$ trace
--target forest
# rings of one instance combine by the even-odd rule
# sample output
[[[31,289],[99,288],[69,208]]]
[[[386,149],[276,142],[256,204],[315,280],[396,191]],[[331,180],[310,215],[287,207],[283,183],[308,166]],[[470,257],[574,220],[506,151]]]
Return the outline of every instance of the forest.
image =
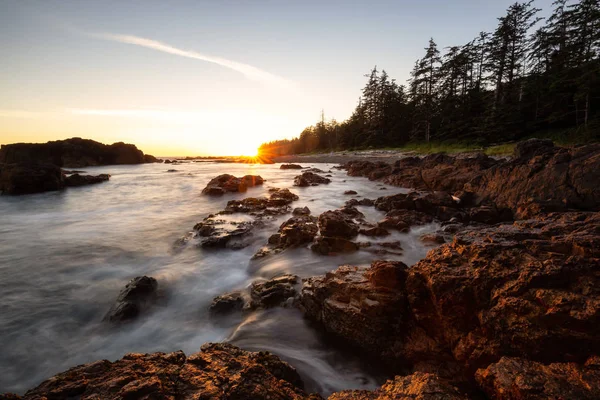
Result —
[[[470,42],[440,50],[432,37],[429,41],[422,58],[416,61],[407,84],[399,84],[383,69],[374,68],[365,76],[367,80],[353,114],[345,121],[326,120],[324,111],[317,123],[304,129],[297,138],[280,140],[262,144],[259,149],[262,154],[280,155],[349,149],[401,147],[409,143],[451,142],[469,143],[482,146],[505,143],[533,136],[545,137],[555,133],[579,142],[596,141],[600,135],[600,0],[583,0],[579,1],[555,0],[550,17],[542,19],[532,1],[511,4],[492,32],[481,32]]]

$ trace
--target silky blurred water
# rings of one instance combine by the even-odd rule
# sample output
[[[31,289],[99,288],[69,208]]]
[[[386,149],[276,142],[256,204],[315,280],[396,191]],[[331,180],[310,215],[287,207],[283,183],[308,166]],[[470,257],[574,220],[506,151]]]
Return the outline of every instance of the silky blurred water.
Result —
[[[107,183],[57,192],[15,197],[0,196],[0,393],[10,391],[21,393],[53,375],[76,365],[100,359],[116,360],[128,352],[183,351],[189,354],[196,352],[204,342],[228,341],[248,350],[268,350],[288,361],[299,370],[309,390],[324,394],[343,389],[376,387],[377,381],[364,370],[359,357],[328,347],[319,334],[303,320],[299,311],[292,309],[273,309],[219,319],[209,318],[207,309],[213,297],[224,292],[244,287],[257,278],[269,278],[285,271],[305,277],[322,274],[342,264],[366,265],[378,257],[363,251],[344,256],[326,257],[315,255],[307,248],[294,249],[257,261],[249,260],[288,215],[269,222],[265,228],[254,233],[251,245],[243,250],[204,250],[191,246],[179,248],[173,244],[207,215],[222,210],[228,200],[266,195],[269,187],[287,187],[300,196],[294,207],[308,206],[314,215],[342,206],[351,196],[342,195],[345,190],[356,190],[360,197],[374,198],[403,191],[392,187],[380,191],[382,185],[362,178],[349,177],[329,164],[306,165],[332,171],[332,184],[305,188],[292,187],[293,179],[299,171],[279,169],[279,165],[261,165],[202,163],[187,163],[174,165],[154,164],[86,168],[89,174],[109,173],[113,177]],[[160,304],[134,322],[115,327],[107,327],[101,320],[128,280],[139,275],[155,276],[165,296]],[[231,194],[215,199],[199,194],[210,179],[222,173],[237,175],[258,174],[267,180],[264,186],[250,189],[244,194]],[[395,257],[410,265],[422,258],[429,249],[417,240],[421,232],[435,230],[433,224],[405,234],[396,233],[385,240],[401,240],[405,255]],[[374,223],[384,215],[371,207],[358,207]]]

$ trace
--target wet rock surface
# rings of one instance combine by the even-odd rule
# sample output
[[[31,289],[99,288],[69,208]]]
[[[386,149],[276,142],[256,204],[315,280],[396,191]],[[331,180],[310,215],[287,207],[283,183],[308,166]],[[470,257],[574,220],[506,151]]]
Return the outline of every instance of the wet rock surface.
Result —
[[[60,168],[50,164],[0,164],[0,193],[5,194],[18,195],[60,190],[65,187],[64,178]]]
[[[397,376],[395,379],[387,381],[382,387],[374,391],[360,390],[351,390],[338,392],[331,395],[327,400],[388,400],[392,399],[405,400],[468,400],[467,396],[461,393],[458,389],[436,375],[429,373],[416,372],[408,376]]]
[[[570,399],[591,400],[600,398],[600,358],[596,356],[588,359],[584,364],[568,363],[555,363],[547,365],[537,362],[530,361],[525,359],[504,357],[496,363],[492,364],[485,369],[477,370],[476,379],[480,386],[489,398],[503,400],[529,399],[534,400],[559,399]]]
[[[265,180],[261,177],[256,175],[247,175],[239,178],[229,174],[222,174],[217,177],[212,179],[203,190],[202,194],[215,196],[219,196],[229,192],[237,193],[238,192],[246,192],[248,187],[258,186],[263,184]]]
[[[317,395],[308,396],[303,389],[303,382],[294,368],[277,357],[267,352],[248,352],[228,344],[204,344],[199,352],[186,357],[183,352],[142,354],[131,353],[114,362],[103,360],[75,367],[44,382],[24,395],[22,399],[26,400],[57,399],[68,399],[77,398],[82,400],[105,399],[266,399],[296,400],[301,399],[320,399]]]
[[[141,276],[131,280],[120,293],[115,303],[108,312],[104,318],[104,320],[112,322],[123,322],[134,319],[156,302],[158,295],[158,284],[155,278],[145,276]]]
[[[296,176],[294,180],[294,186],[305,187],[312,186],[316,186],[320,184],[327,184],[331,182],[330,179],[319,175],[313,172],[305,171],[300,175]]]
[[[356,236],[359,231],[359,225],[354,221],[353,217],[356,216],[348,212],[344,212],[344,210],[336,210],[332,211],[328,211],[321,214],[318,219],[318,224],[321,236],[337,237],[350,239]],[[355,209],[347,208],[346,210],[357,210]]]
[[[277,233],[270,236],[268,246],[261,249],[255,254],[254,258],[261,258],[271,254],[278,253],[288,248],[301,246],[312,242],[318,232],[317,218],[309,215],[296,215],[281,224]]]

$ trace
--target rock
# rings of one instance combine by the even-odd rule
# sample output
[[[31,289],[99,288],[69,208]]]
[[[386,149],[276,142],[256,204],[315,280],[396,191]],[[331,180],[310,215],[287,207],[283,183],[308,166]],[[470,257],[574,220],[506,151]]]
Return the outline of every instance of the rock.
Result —
[[[318,168],[313,168],[315,167],[306,169],[306,172],[317,173],[324,173],[326,172]],[[331,172],[330,170],[329,172]]]
[[[256,226],[261,225],[260,221],[228,221],[219,219],[215,216],[210,216],[194,226],[194,230],[201,239],[199,245],[204,248],[226,248],[236,250],[244,248],[250,244],[248,239],[251,235],[252,231]]]
[[[141,276],[131,280],[119,294],[115,304],[111,308],[103,319],[112,322],[124,322],[136,318],[139,314],[145,310],[156,301],[158,285],[156,279],[146,276]]]
[[[244,306],[245,302],[241,292],[237,291],[228,293],[215,297],[210,305],[209,309],[212,314],[216,314],[220,315],[227,314],[232,312],[241,310]]]
[[[165,172],[171,173],[178,172],[178,170],[174,169],[170,169]]]
[[[540,362],[584,362],[589,355],[600,354],[600,234],[600,213],[578,213],[549,214],[545,218],[486,228],[467,229],[457,234],[453,242],[431,250],[425,258],[411,268],[406,283],[411,309],[417,322],[440,343],[451,350],[455,359],[472,372],[506,356],[521,357]]]
[[[35,144],[21,143],[4,145],[0,146],[0,163],[10,164],[15,163],[31,164],[32,163],[51,164],[61,167],[68,167],[77,168],[89,166],[123,164],[139,164],[147,162],[153,162],[154,157],[145,155],[133,145],[120,142],[108,145],[93,141],[79,138],[73,138],[65,140],[53,141],[42,144]]]
[[[306,207],[299,208],[299,207],[294,209],[292,213],[295,216],[306,215],[310,215],[311,212],[309,208],[305,206]]]
[[[515,147],[514,152],[514,159],[530,159],[538,155],[546,152],[553,149],[554,147],[552,140],[548,139],[537,139],[533,138],[518,143]]]
[[[355,237],[358,233],[359,229],[358,225],[353,220],[352,216],[347,213],[340,210],[333,211],[328,211],[320,215],[318,219],[318,224],[321,236],[337,237],[349,239]]]
[[[433,221],[433,217],[418,211],[408,210],[403,210],[393,210],[387,213],[385,218],[377,223],[379,227],[391,229],[395,229],[401,232],[408,232],[411,226],[424,225]]]
[[[326,275],[308,278],[304,283],[299,305],[307,317],[321,324],[326,331],[351,345],[360,349],[374,357],[386,358],[393,349],[393,345],[400,336],[398,332],[402,332],[402,324],[408,311],[408,303],[404,286],[408,267],[400,262],[376,261],[368,268],[345,265]]]
[[[424,234],[420,236],[420,240],[425,243],[430,244],[436,245],[439,244],[444,244],[446,241],[443,235],[439,234],[432,233],[428,234]]]
[[[142,354],[136,353],[127,354],[121,359],[114,362],[103,360],[75,367],[44,382],[24,395],[23,400],[78,398],[82,400],[101,399],[246,399],[266,400],[270,399],[291,400],[310,399],[304,391],[301,378],[293,367],[268,352],[248,352],[226,343],[209,343],[202,346],[201,351],[186,357],[183,352]],[[319,399],[314,394],[311,399]]]
[[[394,380],[389,380],[380,388],[374,391],[360,390],[347,390],[335,393],[330,396],[327,400],[389,400],[393,399],[404,400],[466,400],[469,398],[463,394],[455,387],[435,374],[416,372],[408,376],[396,376]]]
[[[344,192],[344,195],[357,195],[358,193],[356,191],[352,190],[348,190]]]
[[[280,169],[302,169],[303,167],[301,165],[295,164],[282,164],[280,167]]]
[[[101,174],[96,176],[86,175],[80,175],[76,173],[69,176],[65,177],[64,181],[66,186],[71,187],[77,187],[91,184],[95,184],[105,182],[110,179],[110,175],[106,174]]]
[[[203,190],[202,193],[208,195],[221,195],[227,192],[244,192],[248,189],[246,188],[264,184],[264,179],[259,176],[247,175],[241,178],[237,178],[229,174],[222,174],[217,177],[212,179]]]
[[[519,358],[502,357],[497,363],[492,364],[485,369],[478,370],[476,374],[476,380],[484,392],[491,398],[501,400],[511,400],[524,399],[537,400],[554,399],[591,400],[600,398],[600,359],[597,355],[589,358],[583,365],[572,363],[555,363],[547,365]]]
[[[368,236],[385,236],[390,235],[390,233],[387,229],[380,227],[371,227],[373,228],[364,229],[360,229],[359,233]]]
[[[277,234],[271,235],[268,240],[269,246],[261,249],[255,254],[253,258],[261,258],[267,255],[280,252],[290,247],[297,247],[312,242],[318,231],[317,222],[317,218],[309,215],[299,215],[291,218],[284,222],[280,227]]]
[[[298,276],[289,274],[285,274],[263,282],[253,282],[250,289],[251,299],[252,299],[251,306],[253,309],[258,308],[267,308],[285,305],[285,303],[296,297],[298,293],[297,288],[299,285],[300,280]]]
[[[315,241],[311,247],[311,250],[319,254],[324,255],[336,255],[340,253],[347,253],[356,251],[359,249],[359,245],[353,242],[341,237],[334,237],[318,236]]]
[[[520,219],[526,219],[541,213],[574,209],[595,211],[600,210],[600,187],[595,183],[600,181],[600,143],[571,148],[556,147],[545,141],[528,141],[517,145],[514,159],[495,166],[486,171],[477,179],[464,186],[466,190],[476,193],[478,198],[492,202],[498,209],[508,208]]]
[[[311,186],[316,186],[320,184],[327,184],[332,181],[328,178],[323,177],[312,172],[307,171],[295,177],[294,182],[294,186],[304,187]]]
[[[65,186],[64,177],[60,168],[54,165],[46,164],[0,164],[0,191],[3,194],[18,195],[38,193],[40,192],[62,190]]]

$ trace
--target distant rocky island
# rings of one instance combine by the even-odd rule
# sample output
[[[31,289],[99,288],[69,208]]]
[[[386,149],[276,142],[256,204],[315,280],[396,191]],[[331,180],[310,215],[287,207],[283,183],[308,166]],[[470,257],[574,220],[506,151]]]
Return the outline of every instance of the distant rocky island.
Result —
[[[79,168],[93,166],[101,166],[123,164],[138,164],[160,162],[157,158],[149,154],[145,154],[134,145],[121,142],[108,145],[87,139],[76,138],[43,143],[19,143],[0,146],[0,193],[18,195],[60,190],[66,187],[80,186],[108,181],[111,176],[104,174],[95,176],[87,175],[81,175],[79,171],[65,171],[60,168]]]

